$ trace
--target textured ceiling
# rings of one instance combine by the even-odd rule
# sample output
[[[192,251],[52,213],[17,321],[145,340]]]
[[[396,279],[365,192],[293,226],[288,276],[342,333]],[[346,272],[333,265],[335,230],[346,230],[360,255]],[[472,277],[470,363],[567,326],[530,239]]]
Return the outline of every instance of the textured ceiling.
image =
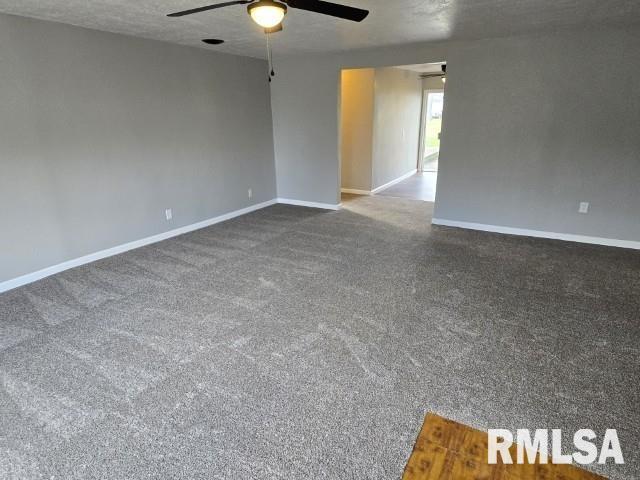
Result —
[[[289,9],[283,32],[274,35],[275,55],[333,51],[426,41],[481,38],[545,30],[569,26],[592,26],[640,23],[640,0],[343,0],[346,4],[371,10],[371,15],[360,24],[293,9]],[[244,6],[234,6],[181,18],[166,18],[167,13],[222,1],[178,0],[0,0],[0,12],[62,22],[89,28],[202,47],[231,53],[264,58],[265,39],[259,28],[251,21]],[[201,39],[210,37],[222,38],[228,42],[220,46],[208,47],[201,43]]]

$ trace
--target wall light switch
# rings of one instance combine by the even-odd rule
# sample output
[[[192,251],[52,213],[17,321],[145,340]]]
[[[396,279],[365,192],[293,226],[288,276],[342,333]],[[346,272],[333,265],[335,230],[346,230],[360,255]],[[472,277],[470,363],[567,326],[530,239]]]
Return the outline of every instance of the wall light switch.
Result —
[[[579,213],[583,214],[587,214],[588,213],[590,204],[587,202],[580,202],[579,209]]]
[[[167,209],[165,210],[166,220],[168,221],[172,219],[172,209]]]
[[[252,197],[252,189],[250,189],[252,188],[248,189],[248,198],[251,199]]]

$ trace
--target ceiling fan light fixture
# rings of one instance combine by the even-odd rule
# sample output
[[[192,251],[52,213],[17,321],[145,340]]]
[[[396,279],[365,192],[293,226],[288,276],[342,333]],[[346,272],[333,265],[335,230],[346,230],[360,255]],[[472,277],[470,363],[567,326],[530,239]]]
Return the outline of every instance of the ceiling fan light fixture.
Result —
[[[260,26],[267,29],[273,28],[281,23],[284,18],[287,11],[287,5],[271,0],[260,0],[256,2],[249,4],[247,8],[252,19]]]

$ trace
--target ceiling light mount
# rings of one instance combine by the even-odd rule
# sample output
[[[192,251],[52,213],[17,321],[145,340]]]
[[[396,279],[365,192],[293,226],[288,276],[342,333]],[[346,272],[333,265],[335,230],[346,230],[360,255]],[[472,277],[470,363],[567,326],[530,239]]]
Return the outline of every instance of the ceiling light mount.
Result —
[[[279,25],[283,20],[287,12],[287,5],[273,0],[257,0],[259,1],[249,4],[247,7],[248,12],[252,19],[260,26],[266,29],[271,29]]]

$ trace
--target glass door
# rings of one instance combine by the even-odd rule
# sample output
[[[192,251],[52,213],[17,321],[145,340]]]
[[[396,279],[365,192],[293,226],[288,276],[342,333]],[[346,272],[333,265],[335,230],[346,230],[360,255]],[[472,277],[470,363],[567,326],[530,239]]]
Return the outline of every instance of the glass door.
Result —
[[[424,123],[424,143],[422,169],[425,172],[437,172],[439,156],[441,131],[442,125],[442,117],[444,102],[444,91],[431,90],[426,92],[427,96],[426,101],[426,115]]]

